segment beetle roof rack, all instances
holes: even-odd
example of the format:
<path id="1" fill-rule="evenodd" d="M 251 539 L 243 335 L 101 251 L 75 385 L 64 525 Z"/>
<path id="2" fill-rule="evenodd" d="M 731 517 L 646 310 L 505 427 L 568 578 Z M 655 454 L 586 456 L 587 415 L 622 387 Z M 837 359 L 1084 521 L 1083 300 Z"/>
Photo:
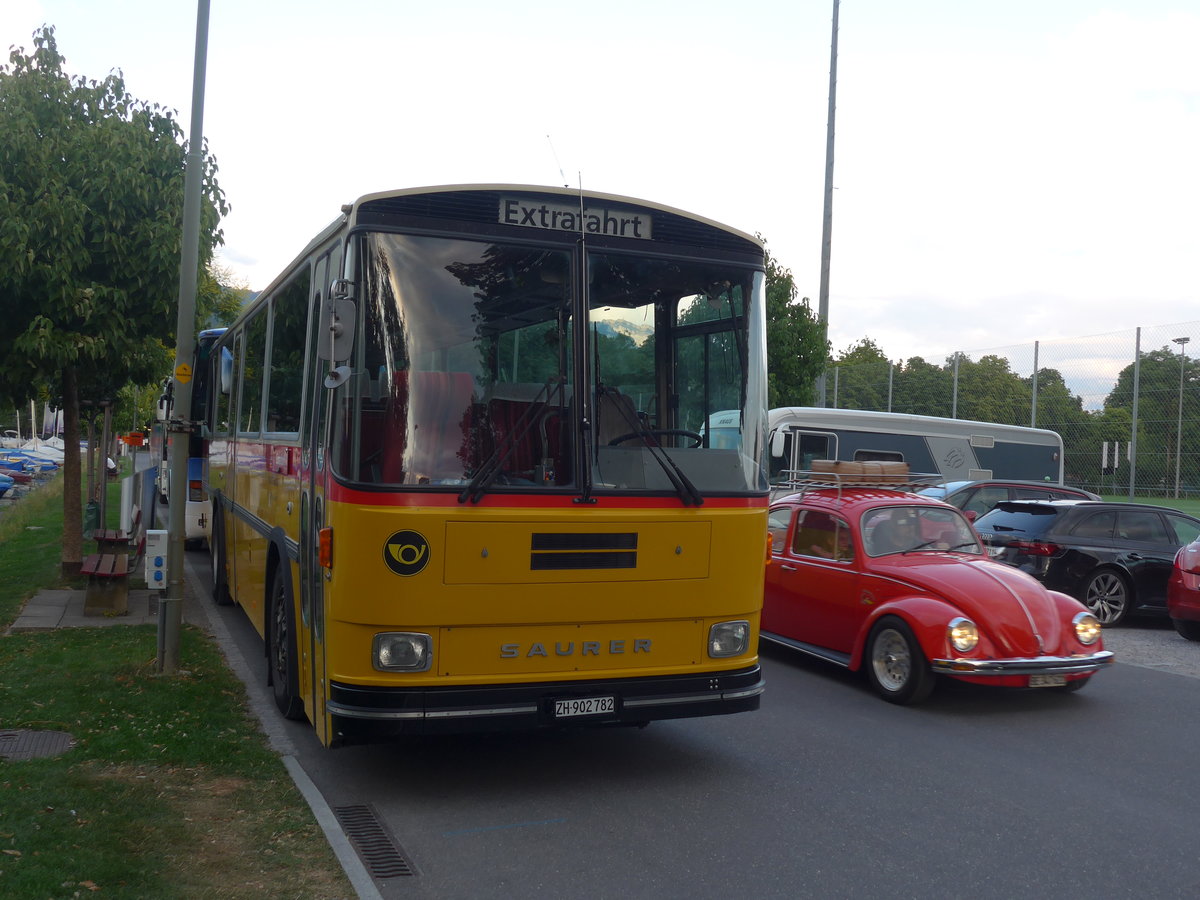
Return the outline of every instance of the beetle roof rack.
<path id="1" fill-rule="evenodd" d="M 772 498 L 797 493 L 803 494 L 817 490 L 837 490 L 840 495 L 843 490 L 856 489 L 880 489 L 892 491 L 914 493 L 923 488 L 944 484 L 945 480 L 941 474 L 910 473 L 906 471 L 883 475 L 861 472 L 839 472 L 808 470 L 785 470 L 786 480 L 772 486 Z"/>

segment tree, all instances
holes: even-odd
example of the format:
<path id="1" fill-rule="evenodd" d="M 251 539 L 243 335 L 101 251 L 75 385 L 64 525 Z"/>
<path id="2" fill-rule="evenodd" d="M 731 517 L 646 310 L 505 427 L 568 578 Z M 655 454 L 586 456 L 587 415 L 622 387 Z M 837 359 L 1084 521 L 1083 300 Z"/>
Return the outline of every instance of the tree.
<path id="1" fill-rule="evenodd" d="M 826 367 L 829 356 L 828 344 L 823 337 L 823 331 L 806 297 L 797 302 L 797 290 L 790 270 L 783 267 L 766 250 L 766 297 L 768 380 L 768 404 L 770 408 L 812 404 L 815 383 Z"/>
<path id="2" fill-rule="evenodd" d="M 130 97 L 119 72 L 97 82 L 66 75 L 51 26 L 33 34 L 33 53 L 15 47 L 0 74 L 0 271 L 0 311 L 5 321 L 0 347 L 0 402 L 19 402 L 32 385 L 47 384 L 61 396 L 64 413 L 64 573 L 77 572 L 82 558 L 82 512 L 80 504 L 79 401 L 112 399 L 125 383 L 151 383 L 163 374 L 163 349 L 173 341 L 181 248 L 181 222 L 186 151 L 174 113 Z M 204 154 L 200 265 L 206 266 L 220 237 L 218 222 L 228 209 L 216 181 L 216 161 Z"/>
<path id="3" fill-rule="evenodd" d="M 846 409 L 888 411 L 889 376 L 894 376 L 890 362 L 882 350 L 870 337 L 864 337 L 852 345 L 833 362 L 836 367 L 835 376 L 831 387 L 834 406 Z"/>
<path id="4" fill-rule="evenodd" d="M 1182 484 L 1191 489 L 1200 479 L 1200 462 L 1193 448 L 1200 444 L 1200 418 L 1197 414 L 1195 385 L 1200 384 L 1200 363 L 1166 346 L 1141 354 L 1138 388 L 1138 483 L 1157 486 L 1164 491 L 1173 486 L 1177 464 Z M 1120 409 L 1132 412 L 1134 367 L 1131 363 L 1119 373 L 1116 383 L 1104 402 L 1106 410 Z"/>
<path id="5" fill-rule="evenodd" d="M 949 417 L 952 409 L 953 375 L 949 367 L 940 367 L 919 357 L 912 357 L 906 361 L 896 377 L 893 394 L 893 411 L 910 414 Z"/>
<path id="6" fill-rule="evenodd" d="M 1029 425 L 1031 397 L 1029 383 L 1012 371 L 1008 359 L 990 353 L 975 363 L 965 356 L 959 356 L 958 418 L 1014 425 Z"/>

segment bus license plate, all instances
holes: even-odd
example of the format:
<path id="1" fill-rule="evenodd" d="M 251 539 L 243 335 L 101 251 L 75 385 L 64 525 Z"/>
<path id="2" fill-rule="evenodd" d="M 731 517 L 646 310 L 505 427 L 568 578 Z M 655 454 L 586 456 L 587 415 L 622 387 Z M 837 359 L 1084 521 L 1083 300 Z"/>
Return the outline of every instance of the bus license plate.
<path id="1" fill-rule="evenodd" d="M 555 701 L 554 714 L 556 718 L 562 718 L 595 715 L 615 712 L 615 697 L 611 696 L 597 697 L 564 699 Z"/>
<path id="2" fill-rule="evenodd" d="M 1067 678 L 1063 675 L 1030 674 L 1029 687 L 1053 687 L 1064 686 Z"/>

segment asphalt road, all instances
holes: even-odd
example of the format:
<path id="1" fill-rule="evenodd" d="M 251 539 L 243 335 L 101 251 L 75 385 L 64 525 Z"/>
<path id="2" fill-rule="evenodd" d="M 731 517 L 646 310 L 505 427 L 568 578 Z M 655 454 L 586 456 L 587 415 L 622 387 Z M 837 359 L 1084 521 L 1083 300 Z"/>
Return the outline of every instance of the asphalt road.
<path id="1" fill-rule="evenodd" d="M 761 710 L 749 714 L 652 724 L 647 729 L 589 730 L 544 734 L 414 739 L 396 744 L 324 750 L 306 727 L 282 722 L 263 698 L 261 644 L 237 609 L 217 610 L 238 651 L 268 728 L 286 743 L 334 810 L 361 805 L 371 810 L 414 874 L 374 881 L 382 897 L 477 898 L 525 896 L 651 898 L 807 897 L 990 898 L 1194 897 L 1200 894 L 1192 798 L 1200 789 L 1197 762 L 1200 648 L 1155 625 L 1111 630 L 1105 637 L 1119 661 L 1076 695 L 941 685 L 925 705 L 903 709 L 879 701 L 856 675 L 773 648 L 763 650 L 768 687 Z"/>

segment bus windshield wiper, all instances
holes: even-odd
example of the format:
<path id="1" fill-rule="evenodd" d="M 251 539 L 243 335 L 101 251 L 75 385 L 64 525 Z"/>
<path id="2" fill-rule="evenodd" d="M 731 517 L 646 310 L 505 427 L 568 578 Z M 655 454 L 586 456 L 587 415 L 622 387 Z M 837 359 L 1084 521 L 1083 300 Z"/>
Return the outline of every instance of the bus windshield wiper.
<path id="1" fill-rule="evenodd" d="M 685 505 L 703 506 L 704 500 L 702 495 L 657 440 L 652 430 L 646 428 L 637 416 L 621 403 L 616 403 L 615 406 L 635 434 L 640 437 L 644 445 L 669 479 Z M 602 387 L 600 391 L 610 390 Z"/>
<path id="2" fill-rule="evenodd" d="M 563 383 L 562 376 L 555 376 L 546 382 L 510 431 L 504 436 L 481 466 L 471 481 L 458 497 L 458 502 L 462 504 L 468 502 L 477 503 L 500 474 L 512 453 L 529 432 L 543 410 L 548 404 L 551 397 L 556 394 L 561 398 Z"/>

